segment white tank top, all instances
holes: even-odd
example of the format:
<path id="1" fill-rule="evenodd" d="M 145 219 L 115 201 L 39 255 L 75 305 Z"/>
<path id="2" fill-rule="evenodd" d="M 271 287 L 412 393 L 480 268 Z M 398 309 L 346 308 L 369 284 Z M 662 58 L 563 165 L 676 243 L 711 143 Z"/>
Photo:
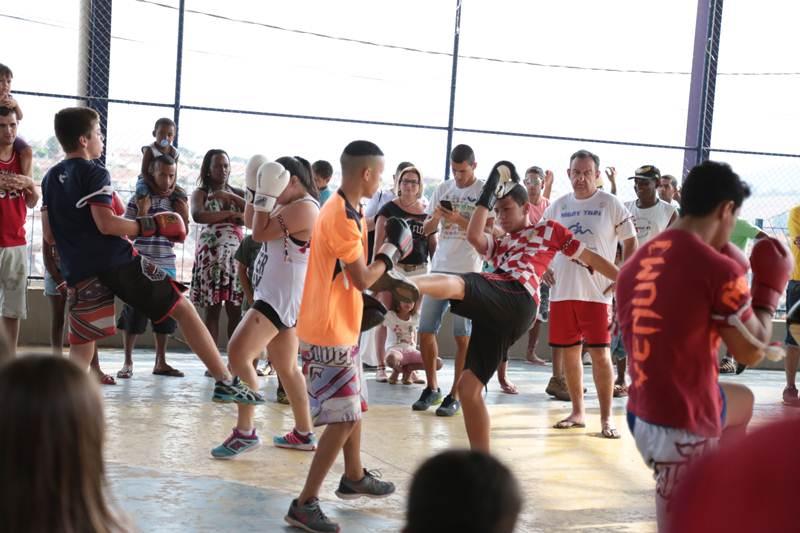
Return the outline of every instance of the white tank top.
<path id="1" fill-rule="evenodd" d="M 283 237 L 268 241 L 263 244 L 254 264 L 253 273 L 254 298 L 268 303 L 275 311 L 285 326 L 294 327 L 297 322 L 310 250 L 310 241 L 300 241 L 285 233 Z M 291 203 L 302 202 L 312 202 L 318 210 L 320 203 L 309 194 Z M 286 206 L 279 206 L 272 214 L 273 219 L 279 215 Z"/>

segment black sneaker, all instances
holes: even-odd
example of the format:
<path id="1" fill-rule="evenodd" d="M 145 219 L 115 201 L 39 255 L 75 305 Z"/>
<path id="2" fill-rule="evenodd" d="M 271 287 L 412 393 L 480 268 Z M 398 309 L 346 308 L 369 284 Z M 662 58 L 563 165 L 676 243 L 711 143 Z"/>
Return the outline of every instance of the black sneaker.
<path id="1" fill-rule="evenodd" d="M 438 416 L 448 417 L 453 416 L 459 411 L 460 407 L 460 402 L 453 397 L 452 395 L 448 394 L 444 399 L 441 404 L 437 409 L 435 413 Z"/>
<path id="2" fill-rule="evenodd" d="M 360 498 L 361 496 L 372 498 L 384 498 L 389 496 L 395 492 L 395 485 L 391 482 L 384 481 L 380 480 L 381 475 L 379 471 L 370 471 L 363 469 L 364 477 L 360 480 L 355 482 L 347 479 L 343 474 L 338 488 L 335 492 L 338 498 L 349 500 Z"/>
<path id="3" fill-rule="evenodd" d="M 294 499 L 291 504 L 288 512 L 284 519 L 287 523 L 291 525 L 313 533 L 338 533 L 340 530 L 339 525 L 328 518 L 321 509 L 317 498 L 312 498 L 303 505 L 299 505 L 298 500 Z"/>
<path id="4" fill-rule="evenodd" d="M 440 404 L 442 401 L 442 396 L 439 387 L 435 390 L 426 387 L 422 392 L 420 397 L 412 406 L 412 410 L 417 411 L 424 411 L 434 405 Z"/>

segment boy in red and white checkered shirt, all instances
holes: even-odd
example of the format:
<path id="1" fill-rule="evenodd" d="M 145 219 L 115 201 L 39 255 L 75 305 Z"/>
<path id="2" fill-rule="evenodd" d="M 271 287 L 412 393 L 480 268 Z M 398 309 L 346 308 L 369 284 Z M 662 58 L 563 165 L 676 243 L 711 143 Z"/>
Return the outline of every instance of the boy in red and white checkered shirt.
<path id="1" fill-rule="evenodd" d="M 512 163 L 500 160 L 493 168 L 483 188 L 467 230 L 467 240 L 494 268 L 494 272 L 470 273 L 454 275 L 438 274 L 417 277 L 413 280 L 422 294 L 428 294 L 435 298 L 451 300 L 451 311 L 474 321 L 465 367 L 458 386 L 464 412 L 465 424 L 472 449 L 489 452 L 489 419 L 482 395 L 482 390 L 513 343 L 529 330 L 538 306 L 538 288 L 542 274 L 558 251 L 614 280 L 618 270 L 613 264 L 587 248 L 563 225 L 549 220 L 530 225 L 527 216 L 528 195 Z M 506 233 L 499 237 L 483 232 L 492 207 L 496 214 L 496 224 Z"/>

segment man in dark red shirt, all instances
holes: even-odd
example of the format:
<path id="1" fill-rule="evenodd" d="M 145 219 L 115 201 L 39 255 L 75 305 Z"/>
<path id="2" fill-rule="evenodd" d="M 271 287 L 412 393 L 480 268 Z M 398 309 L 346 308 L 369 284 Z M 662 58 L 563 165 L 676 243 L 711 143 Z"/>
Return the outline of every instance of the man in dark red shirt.
<path id="1" fill-rule="evenodd" d="M 639 249 L 621 268 L 617 286 L 618 318 L 626 350 L 630 353 L 629 370 L 632 382 L 629 390 L 628 423 L 644 461 L 655 471 L 657 515 L 660 530 L 666 528 L 671 494 L 693 459 L 718 446 L 743 436 L 752 413 L 753 393 L 741 384 L 718 383 L 717 354 L 722 339 L 738 361 L 749 366 L 757 364 L 763 357 L 771 335 L 771 319 L 787 282 L 792 262 L 787 250 L 776 239 L 764 238 L 753 249 L 750 260 L 753 276 L 752 289 L 747 289 L 747 260 L 728 240 L 749 189 L 726 163 L 705 162 L 691 170 L 684 183 L 680 220 Z"/>
<path id="2" fill-rule="evenodd" d="M 26 300 L 28 266 L 26 240 L 24 227 L 28 208 L 34 208 L 39 198 L 37 188 L 31 177 L 22 174 L 19 155 L 14 149 L 14 143 L 16 139 L 18 118 L 15 110 L 0 106 L 0 312 L 4 333 L 8 336 L 11 353 L 15 356 L 20 324 L 20 320 L 25 319 L 27 311 Z"/>

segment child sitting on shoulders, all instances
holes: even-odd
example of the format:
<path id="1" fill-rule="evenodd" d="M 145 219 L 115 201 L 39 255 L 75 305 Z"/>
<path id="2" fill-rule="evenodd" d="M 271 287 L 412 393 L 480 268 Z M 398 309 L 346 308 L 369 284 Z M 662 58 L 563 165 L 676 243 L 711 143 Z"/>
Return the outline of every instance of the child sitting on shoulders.
<path id="1" fill-rule="evenodd" d="M 413 372 L 424 368 L 421 353 L 417 348 L 417 334 L 419 323 L 419 306 L 413 303 L 394 300 L 392 309 L 388 311 L 384 323 L 387 329 L 386 356 L 386 364 L 393 370 L 388 380 L 390 384 L 396 384 L 400 374 L 404 385 L 409 385 L 415 382 Z M 436 363 L 438 371 L 442 366 L 442 359 L 437 357 Z"/>
<path id="2" fill-rule="evenodd" d="M 14 111 L 18 122 L 24 117 L 18 101 L 11 95 L 11 85 L 13 78 L 13 74 L 10 68 L 3 64 L 0 64 L 0 107 L 5 107 Z M 21 137 L 17 136 L 14 142 L 13 150 L 19 155 L 20 169 L 20 174 L 27 176 L 32 176 L 32 160 L 33 156 L 31 146 Z"/>
<path id="3" fill-rule="evenodd" d="M 159 156 L 164 155 L 171 157 L 177 164 L 179 157 L 178 151 L 172 144 L 176 135 L 176 125 L 172 119 L 162 117 L 156 121 L 152 134 L 155 138 L 155 142 L 142 147 L 142 160 L 141 173 L 137 181 L 135 191 L 135 200 L 139 216 L 146 216 L 150 209 L 150 196 L 157 188 L 153 168 L 153 163 Z M 188 202 L 185 190 L 176 184 L 170 195 L 170 201 L 181 201 Z"/>

